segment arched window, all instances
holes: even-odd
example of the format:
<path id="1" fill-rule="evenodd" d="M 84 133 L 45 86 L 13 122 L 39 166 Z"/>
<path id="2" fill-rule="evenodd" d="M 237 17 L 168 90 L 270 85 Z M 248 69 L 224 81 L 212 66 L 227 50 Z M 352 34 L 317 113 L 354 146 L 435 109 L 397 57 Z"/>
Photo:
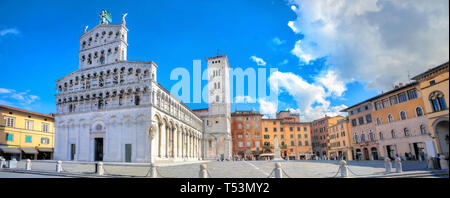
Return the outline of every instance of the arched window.
<path id="1" fill-rule="evenodd" d="M 422 108 L 421 107 L 417 107 L 416 109 L 416 113 L 418 117 L 422 116 L 423 114 Z"/>
<path id="2" fill-rule="evenodd" d="M 391 134 L 392 138 L 396 138 L 395 131 L 393 130 L 391 130 Z"/>
<path id="3" fill-rule="evenodd" d="M 383 140 L 383 136 L 382 132 L 379 132 L 379 139 L 382 140 Z"/>
<path id="4" fill-rule="evenodd" d="M 101 131 L 102 129 L 102 125 L 101 124 L 97 124 L 96 127 L 96 131 Z"/>
<path id="5" fill-rule="evenodd" d="M 407 128 L 404 128 L 404 134 L 406 137 L 410 136 L 409 131 Z"/>
<path id="6" fill-rule="evenodd" d="M 392 115 L 390 113 L 388 116 L 388 122 L 393 122 L 394 120 Z"/>
<path id="7" fill-rule="evenodd" d="M 216 102 L 219 102 L 219 97 L 220 96 L 216 95 Z"/>
<path id="8" fill-rule="evenodd" d="M 420 130 L 422 135 L 426 134 L 427 133 L 426 130 L 425 125 L 421 124 L 423 125 L 420 125 Z"/>
<path id="9" fill-rule="evenodd" d="M 400 114 L 401 120 L 406 120 L 407 116 L 406 118 L 406 112 L 405 111 L 401 111 Z"/>
<path id="10" fill-rule="evenodd" d="M 382 123 L 381 118 L 377 117 L 376 121 L 377 119 L 377 125 L 381 125 Z"/>
<path id="11" fill-rule="evenodd" d="M 434 91 L 436 92 L 431 93 L 429 97 L 429 99 L 433 108 L 433 112 L 439 111 L 447 109 L 445 101 L 444 94 L 443 93 L 439 91 Z"/>

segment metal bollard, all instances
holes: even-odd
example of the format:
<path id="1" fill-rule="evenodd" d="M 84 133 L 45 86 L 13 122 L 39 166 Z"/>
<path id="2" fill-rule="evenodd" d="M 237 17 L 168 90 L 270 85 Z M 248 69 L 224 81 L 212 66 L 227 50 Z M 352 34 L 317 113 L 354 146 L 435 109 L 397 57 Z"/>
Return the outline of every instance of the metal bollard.
<path id="1" fill-rule="evenodd" d="M 278 163 L 275 163 L 274 173 L 274 177 L 277 178 L 282 178 L 283 175 L 282 174 L 281 163 L 277 162 Z"/>
<path id="2" fill-rule="evenodd" d="M 62 161 L 60 160 L 58 160 L 56 166 L 56 172 L 58 172 L 58 173 L 63 171 L 62 166 Z"/>
<path id="3" fill-rule="evenodd" d="M 428 167 L 426 168 L 430 169 L 434 169 L 433 157 L 428 157 L 427 163 L 428 165 Z"/>
<path id="4" fill-rule="evenodd" d="M 444 155 L 440 155 L 439 159 L 440 163 L 441 170 L 447 170 L 449 169 L 447 160 L 446 160 Z"/>
<path id="5" fill-rule="evenodd" d="M 97 167 L 97 175 L 101 175 L 100 176 L 104 175 L 103 162 L 98 162 L 97 165 L 98 169 Z"/>
<path id="6" fill-rule="evenodd" d="M 25 170 L 31 170 L 31 160 L 29 159 L 27 159 L 26 162 Z"/>
<path id="7" fill-rule="evenodd" d="M 395 160 L 396 168 L 396 173 L 402 173 L 402 165 L 401 160 L 398 156 Z"/>
<path id="8" fill-rule="evenodd" d="M 0 165 L 0 169 L 5 168 L 6 168 L 6 160 L 3 158 L 1 158 Z"/>
<path id="9" fill-rule="evenodd" d="M 391 159 L 390 161 L 389 157 L 386 157 L 385 161 L 385 165 L 386 173 L 391 173 L 392 168 Z"/>
<path id="10" fill-rule="evenodd" d="M 201 164 L 200 167 L 199 178 L 208 178 L 207 168 L 206 164 Z"/>
<path id="11" fill-rule="evenodd" d="M 347 162 L 345 160 L 341 160 L 340 163 L 340 167 L 341 177 L 345 177 L 344 178 L 348 177 L 348 171 Z"/>

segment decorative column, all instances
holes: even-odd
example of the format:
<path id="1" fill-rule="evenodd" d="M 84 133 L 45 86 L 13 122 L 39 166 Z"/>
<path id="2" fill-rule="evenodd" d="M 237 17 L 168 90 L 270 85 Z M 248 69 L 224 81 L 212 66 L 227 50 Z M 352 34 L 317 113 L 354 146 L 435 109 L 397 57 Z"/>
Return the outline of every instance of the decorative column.
<path id="1" fill-rule="evenodd" d="M 164 124 L 160 123 L 157 123 L 158 131 L 158 157 L 161 157 L 161 146 L 162 130 L 162 125 Z"/>
<path id="2" fill-rule="evenodd" d="M 168 156 L 169 152 L 169 130 L 170 130 L 169 126 L 166 126 L 165 129 L 165 157 L 168 158 L 169 154 Z"/>

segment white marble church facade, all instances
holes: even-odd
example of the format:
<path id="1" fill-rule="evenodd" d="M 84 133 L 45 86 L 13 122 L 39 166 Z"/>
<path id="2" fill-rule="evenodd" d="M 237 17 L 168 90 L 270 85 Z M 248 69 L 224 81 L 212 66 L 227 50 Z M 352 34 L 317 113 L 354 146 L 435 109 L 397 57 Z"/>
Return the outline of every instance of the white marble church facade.
<path id="1" fill-rule="evenodd" d="M 58 80 L 56 99 L 57 112 L 55 118 L 55 148 L 54 159 L 60 160 L 124 162 L 148 162 L 197 160 L 202 159 L 203 153 L 202 119 L 160 85 L 157 81 L 157 65 L 153 62 L 127 61 L 127 30 L 123 16 L 122 23 L 116 25 L 104 23 L 98 25 L 92 29 L 84 32 L 80 39 L 79 62 L 79 69 Z"/>

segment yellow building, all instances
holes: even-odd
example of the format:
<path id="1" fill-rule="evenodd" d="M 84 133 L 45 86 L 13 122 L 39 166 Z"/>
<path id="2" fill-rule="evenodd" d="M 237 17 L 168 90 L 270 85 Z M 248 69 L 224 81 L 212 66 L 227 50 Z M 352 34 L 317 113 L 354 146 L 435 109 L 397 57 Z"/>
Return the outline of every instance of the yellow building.
<path id="1" fill-rule="evenodd" d="M 298 114 L 294 114 L 287 111 L 281 111 L 277 114 L 276 119 L 262 119 L 261 126 L 261 134 L 263 138 L 262 141 L 264 142 L 263 149 L 263 153 L 260 157 L 268 157 L 273 158 L 274 153 L 274 140 L 276 136 L 278 139 L 279 145 L 281 152 L 281 156 L 286 159 L 298 160 L 299 159 L 310 159 L 312 154 L 311 137 L 311 124 L 308 122 L 300 122 Z"/>
<path id="2" fill-rule="evenodd" d="M 337 121 L 337 123 L 328 127 L 327 139 L 328 141 L 328 152 L 330 156 L 332 159 L 336 159 L 353 160 L 352 151 L 352 139 L 350 129 L 349 120 L 347 119 L 341 119 Z"/>
<path id="3" fill-rule="evenodd" d="M 427 118 L 424 112 L 424 108 L 423 95 L 418 92 L 418 83 L 414 82 L 405 85 L 401 84 L 390 91 L 372 98 L 375 109 L 373 115 L 375 120 L 376 130 L 374 134 L 372 134 L 374 139 L 378 141 L 380 152 L 382 158 L 388 157 L 393 160 L 398 156 L 405 160 L 425 160 L 427 155 L 434 152 L 434 148 L 430 134 L 430 130 L 427 126 Z"/>
<path id="4" fill-rule="evenodd" d="M 312 148 L 315 155 L 315 156 L 320 158 L 321 159 L 326 159 L 330 157 L 328 150 L 328 141 L 327 136 L 329 131 L 328 130 L 329 127 L 334 125 L 337 124 L 338 120 L 344 119 L 344 117 L 340 116 L 328 117 L 330 116 L 325 115 L 325 117 L 315 120 L 311 123 Z"/>
<path id="5" fill-rule="evenodd" d="M 436 152 L 445 155 L 448 160 L 449 152 L 449 111 L 448 107 L 449 103 L 449 62 L 448 62 L 431 69 L 412 78 L 413 79 L 419 82 L 419 92 L 421 93 L 425 108 L 425 113 L 427 120 L 428 127 L 432 130 L 432 137 L 436 146 Z"/>
<path id="6" fill-rule="evenodd" d="M 29 111 L 3 105 L 0 105 L 0 156 L 2 156 L 6 159 L 16 158 L 17 160 L 24 159 L 52 159 L 54 144 L 54 119 L 53 115 L 48 115 Z"/>

